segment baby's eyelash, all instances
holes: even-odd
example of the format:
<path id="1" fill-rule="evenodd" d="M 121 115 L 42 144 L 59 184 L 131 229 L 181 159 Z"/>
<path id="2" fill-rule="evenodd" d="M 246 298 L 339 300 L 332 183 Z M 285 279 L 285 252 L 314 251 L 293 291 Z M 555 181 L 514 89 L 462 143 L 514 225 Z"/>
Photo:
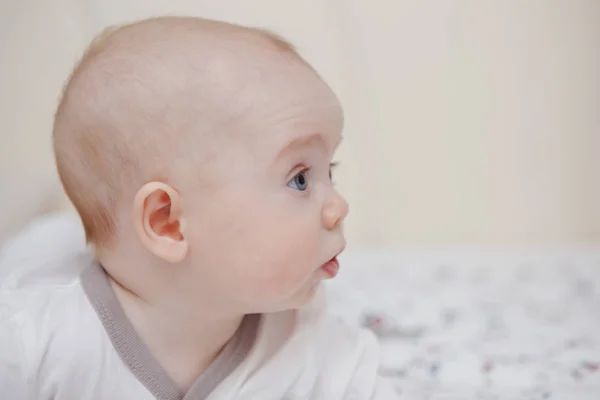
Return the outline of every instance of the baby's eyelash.
<path id="1" fill-rule="evenodd" d="M 312 173 L 312 168 L 311 166 L 307 166 L 296 173 L 296 175 L 300 174 L 304 174 L 309 175 Z M 339 166 L 339 162 L 331 162 L 329 165 L 329 173 L 331 179 L 332 177 L 333 171 Z"/>
<path id="2" fill-rule="evenodd" d="M 329 165 L 329 177 L 330 181 L 334 182 L 333 179 L 333 171 L 338 167 L 339 163 L 337 162 L 331 162 Z"/>
<path id="3" fill-rule="evenodd" d="M 308 166 L 310 167 L 306 167 L 302 169 L 298 172 L 298 174 L 302 173 L 306 174 L 310 174 L 312 170 L 312 167 Z"/>

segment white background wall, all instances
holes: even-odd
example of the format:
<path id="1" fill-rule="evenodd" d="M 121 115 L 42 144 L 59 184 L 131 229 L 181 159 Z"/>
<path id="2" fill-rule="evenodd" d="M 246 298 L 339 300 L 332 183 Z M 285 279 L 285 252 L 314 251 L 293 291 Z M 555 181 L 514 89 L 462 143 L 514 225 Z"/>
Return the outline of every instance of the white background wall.
<path id="1" fill-rule="evenodd" d="M 105 26 L 159 14 L 193 14 L 274 29 L 292 41 L 338 93 L 346 109 L 347 125 L 343 146 L 338 157 L 342 164 L 336 179 L 352 205 L 347 227 L 350 243 L 365 245 L 498 244 L 525 244 L 600 241 L 600 2 L 593 0 L 457 0 L 444 2 L 431 0 L 252 0 L 201 1 L 197 0 L 0 0 L 0 171 L 3 220 L 16 225 L 17 208 L 38 197 L 30 193 L 43 182 L 55 183 L 49 138 L 53 111 L 63 81 L 90 38 Z M 16 172 L 26 172 L 27 178 L 13 179 Z M 5 200 L 18 194 L 24 201 Z"/>

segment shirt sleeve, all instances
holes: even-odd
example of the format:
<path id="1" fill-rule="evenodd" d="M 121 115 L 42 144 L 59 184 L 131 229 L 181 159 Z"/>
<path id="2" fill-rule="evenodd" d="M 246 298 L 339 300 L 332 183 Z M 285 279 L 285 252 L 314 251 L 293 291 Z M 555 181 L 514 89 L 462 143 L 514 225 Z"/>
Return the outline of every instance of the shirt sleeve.
<path id="1" fill-rule="evenodd" d="M 31 400 L 26 370 L 26 364 L 23 345 L 18 325 L 14 319 L 13 314 L 7 306 L 0 301 L 0 395 L 7 398 L 16 399 Z"/>
<path id="2" fill-rule="evenodd" d="M 395 400 L 400 399 L 400 393 L 394 386 L 391 380 L 383 377 L 379 373 L 381 364 L 380 347 L 377 339 L 373 333 L 369 331 L 361 331 L 360 344 L 361 354 L 357 361 L 354 371 L 353 376 L 349 381 L 349 385 L 343 398 L 345 400 L 358 399 L 363 400 Z"/>
<path id="3" fill-rule="evenodd" d="M 400 394 L 389 379 L 384 378 L 380 376 L 377 376 L 373 391 L 369 400 L 395 400 L 400 398 Z"/>

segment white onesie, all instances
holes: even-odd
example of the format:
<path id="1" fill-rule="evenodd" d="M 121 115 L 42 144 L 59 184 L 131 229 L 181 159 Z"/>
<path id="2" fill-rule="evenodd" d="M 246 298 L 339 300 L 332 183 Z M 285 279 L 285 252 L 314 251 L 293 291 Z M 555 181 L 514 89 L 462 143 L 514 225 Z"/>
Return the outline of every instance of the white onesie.
<path id="1" fill-rule="evenodd" d="M 142 343 L 116 299 L 103 268 L 91 259 L 91 254 L 83 249 L 77 256 L 71 253 L 57 265 L 59 257 L 40 254 L 37 267 L 32 265 L 34 258 L 29 257 L 26 265 L 4 265 L 3 261 L 20 259 L 16 257 L 0 257 L 0 271 L 8 271 L 0 285 L 0 399 L 26 400 L 194 400 L 198 399 L 221 400 L 262 400 L 303 399 L 326 400 L 348 399 L 365 400 L 392 400 L 399 397 L 388 383 L 378 377 L 379 348 L 375 338 L 371 333 L 346 326 L 326 317 L 323 292 L 319 293 L 313 302 L 299 311 L 247 316 L 235 335 L 211 366 L 199 377 L 187 393 L 182 393 Z M 28 249 L 35 248 L 30 242 Z"/>

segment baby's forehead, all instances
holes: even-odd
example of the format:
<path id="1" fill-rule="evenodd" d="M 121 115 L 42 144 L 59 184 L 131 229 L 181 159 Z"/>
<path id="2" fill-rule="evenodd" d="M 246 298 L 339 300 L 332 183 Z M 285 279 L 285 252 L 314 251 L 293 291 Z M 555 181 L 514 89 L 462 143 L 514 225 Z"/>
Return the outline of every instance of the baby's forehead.
<path id="1" fill-rule="evenodd" d="M 314 71 L 303 64 L 282 62 L 278 65 L 263 66 L 250 63 L 246 65 L 231 65 L 232 60 L 221 60 L 222 64 L 227 66 L 214 76 L 219 82 L 208 88 L 201 88 L 192 103 L 211 107 L 211 113 L 196 113 L 193 107 L 190 111 L 198 118 L 197 123 L 202 126 L 212 128 L 205 130 L 233 140 L 233 144 L 251 142 L 259 149 L 271 149 L 284 146 L 290 141 L 309 134 L 319 133 L 326 137 L 333 133 L 338 136 L 343 124 L 343 115 L 340 103 L 334 93 Z"/>
<path id="2" fill-rule="evenodd" d="M 320 160 L 329 161 L 340 141 L 343 124 L 341 109 L 338 103 L 328 102 L 289 105 L 276 103 L 278 108 L 269 107 L 269 112 L 265 112 L 266 107 L 250 111 L 236 122 L 219 126 L 212 134 L 198 136 L 197 146 L 203 149 L 201 153 L 203 175 L 208 172 L 207 180 L 227 176 L 237 179 L 255 169 L 259 172 L 276 172 L 291 162 L 310 162 Z M 184 151 L 195 152 L 195 148 L 187 146 Z"/>

